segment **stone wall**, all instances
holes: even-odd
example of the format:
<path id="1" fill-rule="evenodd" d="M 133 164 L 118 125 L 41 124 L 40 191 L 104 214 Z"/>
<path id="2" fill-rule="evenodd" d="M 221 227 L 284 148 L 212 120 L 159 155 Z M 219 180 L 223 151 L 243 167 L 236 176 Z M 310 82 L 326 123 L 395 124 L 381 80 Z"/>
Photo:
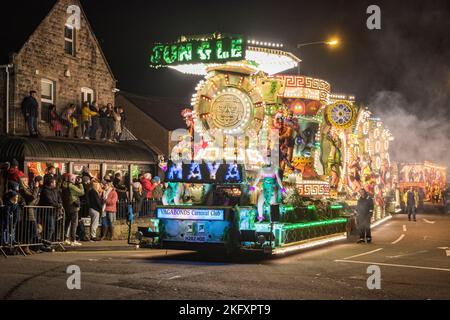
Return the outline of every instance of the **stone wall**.
<path id="1" fill-rule="evenodd" d="M 94 90 L 94 99 L 101 105 L 115 102 L 114 90 L 116 83 L 86 18 L 82 11 L 81 18 L 81 28 L 75 32 L 76 46 L 75 57 L 64 53 L 64 29 L 68 16 L 66 10 L 69 5 L 76 4 L 82 7 L 78 0 L 60 0 L 31 36 L 14 59 L 16 84 L 12 103 L 15 108 L 15 134 L 26 134 L 26 128 L 20 110 L 22 100 L 30 90 L 36 90 L 38 94 L 38 100 L 41 101 L 41 79 L 47 79 L 55 82 L 55 103 L 59 113 L 70 103 L 81 104 L 81 88 L 85 87 Z M 40 121 L 40 133 L 48 134 L 48 124 Z"/>
<path id="2" fill-rule="evenodd" d="M 126 220 L 117 220 L 114 225 L 114 231 L 113 240 L 128 240 L 129 227 Z M 131 238 L 132 242 L 135 238 L 135 235 L 138 230 L 138 227 L 154 227 L 152 221 L 148 218 L 136 218 L 133 222 L 131 230 Z M 90 227 L 87 225 L 86 230 L 87 235 L 91 234 L 90 233 Z M 97 231 L 98 238 L 100 238 L 101 232 L 100 226 Z"/>

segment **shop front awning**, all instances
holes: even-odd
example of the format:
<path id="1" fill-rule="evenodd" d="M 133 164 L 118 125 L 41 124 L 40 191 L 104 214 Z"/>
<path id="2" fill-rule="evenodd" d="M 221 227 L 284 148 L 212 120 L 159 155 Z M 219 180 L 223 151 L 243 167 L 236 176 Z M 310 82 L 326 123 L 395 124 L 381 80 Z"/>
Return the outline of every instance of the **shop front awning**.
<path id="1" fill-rule="evenodd" d="M 131 141 L 116 143 L 112 143 L 101 141 L 94 141 L 74 139 L 54 138 L 35 138 L 4 136 L 0 136 L 0 161 L 11 161 L 13 158 L 19 161 L 64 162 L 90 162 L 111 163 L 134 164 L 153 164 L 157 163 L 157 157 L 156 153 L 137 141 Z"/>

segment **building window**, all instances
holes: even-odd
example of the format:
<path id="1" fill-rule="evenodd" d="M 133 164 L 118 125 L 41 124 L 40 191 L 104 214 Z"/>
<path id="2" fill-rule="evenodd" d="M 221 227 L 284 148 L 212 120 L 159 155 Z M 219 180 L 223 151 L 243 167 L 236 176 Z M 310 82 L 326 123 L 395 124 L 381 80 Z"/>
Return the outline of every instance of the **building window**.
<path id="1" fill-rule="evenodd" d="M 66 25 L 64 31 L 65 44 L 64 49 L 66 54 L 68 54 L 72 56 L 75 56 L 75 29 L 72 27 L 74 26 Z"/>
<path id="2" fill-rule="evenodd" d="M 41 115 L 40 120 L 43 120 L 49 122 L 49 106 L 55 104 L 55 82 L 47 79 L 41 79 Z"/>
<path id="3" fill-rule="evenodd" d="M 81 88 L 81 101 L 82 103 L 87 102 L 91 103 L 95 100 L 94 97 L 94 92 L 92 89 L 88 88 Z"/>
<path id="4" fill-rule="evenodd" d="M 54 97 L 55 85 L 54 81 L 53 81 L 46 79 L 42 79 L 41 82 L 41 101 L 44 103 L 54 104 Z"/>

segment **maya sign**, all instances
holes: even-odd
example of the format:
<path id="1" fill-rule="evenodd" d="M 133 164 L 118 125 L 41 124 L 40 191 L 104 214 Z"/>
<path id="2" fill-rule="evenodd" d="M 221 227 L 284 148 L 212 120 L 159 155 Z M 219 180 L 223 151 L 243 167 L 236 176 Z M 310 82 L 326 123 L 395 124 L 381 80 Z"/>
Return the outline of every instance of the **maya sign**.
<path id="1" fill-rule="evenodd" d="M 219 221 L 224 220 L 224 209 L 204 209 L 182 208 L 157 208 L 157 215 L 158 219 L 167 219 L 190 220 L 207 220 L 212 221 L 210 220 Z"/>
<path id="2" fill-rule="evenodd" d="M 245 59 L 245 47 L 246 43 L 243 37 L 224 37 L 226 38 L 215 39 L 197 40 L 167 44 L 156 44 L 151 48 L 150 65 L 155 67 L 162 66 L 199 63 L 222 63 L 228 61 L 239 61 Z"/>
<path id="3" fill-rule="evenodd" d="M 168 169 L 165 175 L 165 182 L 206 183 L 241 183 L 243 180 L 243 174 L 242 165 L 233 163 L 229 164 L 205 163 L 192 163 L 188 164 L 169 162 L 168 165 Z"/>

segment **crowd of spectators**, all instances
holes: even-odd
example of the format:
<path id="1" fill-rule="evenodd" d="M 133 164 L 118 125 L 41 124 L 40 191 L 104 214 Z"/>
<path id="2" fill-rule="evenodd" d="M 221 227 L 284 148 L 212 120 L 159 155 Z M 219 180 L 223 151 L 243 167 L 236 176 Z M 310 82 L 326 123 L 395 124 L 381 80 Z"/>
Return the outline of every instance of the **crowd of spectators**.
<path id="1" fill-rule="evenodd" d="M 71 103 L 59 114 L 55 105 L 49 105 L 48 110 L 47 121 L 51 130 L 56 137 L 70 137 L 91 140 L 96 140 L 98 138 L 104 141 L 115 142 L 119 142 L 123 134 L 126 121 L 126 116 L 123 107 L 119 106 L 114 107 L 111 103 L 103 106 L 98 106 L 95 101 L 91 102 L 85 102 L 80 106 Z M 30 135 L 32 137 L 39 136 L 38 126 L 37 124 L 39 105 L 36 99 L 37 95 L 36 91 L 30 91 L 29 96 L 25 97 L 22 102 L 22 113 Z"/>
<path id="2" fill-rule="evenodd" d="M 112 240 L 114 235 L 114 223 L 117 218 L 118 204 L 135 201 L 137 214 L 143 210 L 143 203 L 145 199 L 153 199 L 155 204 L 160 202 L 163 192 L 163 187 L 158 177 L 152 177 L 151 173 L 146 173 L 131 181 L 118 172 L 113 175 L 107 175 L 100 179 L 91 175 L 86 168 L 80 176 L 67 173 L 60 175 L 54 166 L 49 166 L 44 176 L 37 176 L 30 180 L 19 168 L 19 163 L 15 159 L 10 163 L 3 163 L 0 169 L 0 200 L 2 219 L 2 242 L 16 245 L 20 242 L 15 236 L 18 223 L 28 224 L 27 230 L 32 230 L 25 239 L 20 239 L 21 243 L 34 244 L 39 237 L 39 233 L 45 232 L 46 242 L 51 242 L 55 237 L 55 225 L 64 215 L 65 219 L 64 232 L 64 245 L 71 246 L 81 246 L 81 241 L 94 241 Z M 87 206 L 90 222 L 90 229 L 89 236 L 85 234 L 80 214 L 80 210 L 83 205 Z M 40 247 L 23 247 L 26 254 L 33 254 L 33 251 L 47 251 L 51 249 L 51 243 Z M 45 207 L 51 207 L 55 209 L 48 212 L 44 220 L 36 215 L 36 210 Z M 132 187 L 132 199 L 130 199 L 130 187 Z M 101 222 L 101 230 L 97 233 Z"/>

